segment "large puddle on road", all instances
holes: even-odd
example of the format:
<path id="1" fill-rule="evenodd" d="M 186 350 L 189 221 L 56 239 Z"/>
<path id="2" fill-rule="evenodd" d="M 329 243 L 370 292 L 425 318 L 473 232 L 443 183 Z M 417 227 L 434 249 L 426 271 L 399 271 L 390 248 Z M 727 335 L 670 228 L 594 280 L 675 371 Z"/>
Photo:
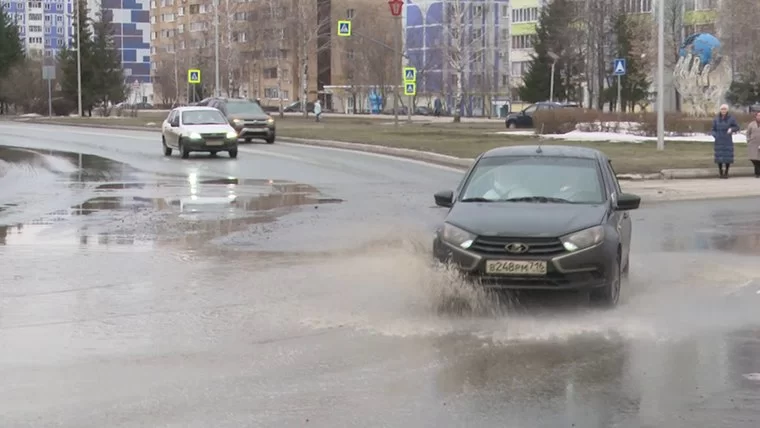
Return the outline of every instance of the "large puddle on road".
<path id="1" fill-rule="evenodd" d="M 263 179 L 241 179 L 234 177 L 207 177 L 192 171 L 184 176 L 147 174 L 122 163 L 96 156 L 64 152 L 36 151 L 12 148 L 0 148 L 0 187 L 6 189 L 5 196 L 0 189 L 0 245 L 127 245 L 146 248 L 171 242 L 195 249 L 218 237 L 245 230 L 255 225 L 271 223 L 284 215 L 306 207 L 317 209 L 321 205 L 340 203 L 341 199 L 325 197 L 319 190 L 309 184 Z M 15 211 L 17 216 L 35 205 L 44 211 L 33 220 L 18 222 L 3 218 L 3 212 Z M 66 200 L 80 200 L 65 207 Z M 47 210 L 55 200 L 60 206 Z"/>

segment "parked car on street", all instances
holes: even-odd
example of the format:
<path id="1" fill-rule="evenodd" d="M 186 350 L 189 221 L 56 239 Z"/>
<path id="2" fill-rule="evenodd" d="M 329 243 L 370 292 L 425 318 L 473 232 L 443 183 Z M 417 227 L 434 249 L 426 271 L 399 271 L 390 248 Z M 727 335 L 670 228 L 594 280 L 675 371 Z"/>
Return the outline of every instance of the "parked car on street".
<path id="1" fill-rule="evenodd" d="M 505 119 L 506 127 L 510 129 L 521 128 L 534 128 L 533 116 L 537 111 L 562 108 L 580 108 L 577 103 L 545 102 L 538 102 L 527 107 L 520 112 L 514 113 L 510 113 Z"/>
<path id="2" fill-rule="evenodd" d="M 467 278 L 493 288 L 535 290 L 588 290 L 592 301 L 607 307 L 615 306 L 619 300 L 622 276 L 628 272 L 632 227 L 629 211 L 639 207 L 640 198 L 621 190 L 610 160 L 598 150 L 567 146 L 516 146 L 493 149 L 479 156 L 464 177 L 458 188 L 437 193 L 435 199 L 436 205 L 449 208 L 444 224 L 437 230 L 433 245 L 434 256 L 438 261 L 453 265 Z"/>
<path id="3" fill-rule="evenodd" d="M 179 151 L 182 158 L 186 160 L 191 152 L 208 152 L 213 155 L 226 150 L 231 158 L 236 158 L 238 154 L 237 131 L 228 122 L 226 117 L 217 109 L 211 107 L 193 106 L 187 107 L 179 107 L 172 110 L 162 124 L 162 145 L 165 156 L 171 156 L 174 149 Z"/>

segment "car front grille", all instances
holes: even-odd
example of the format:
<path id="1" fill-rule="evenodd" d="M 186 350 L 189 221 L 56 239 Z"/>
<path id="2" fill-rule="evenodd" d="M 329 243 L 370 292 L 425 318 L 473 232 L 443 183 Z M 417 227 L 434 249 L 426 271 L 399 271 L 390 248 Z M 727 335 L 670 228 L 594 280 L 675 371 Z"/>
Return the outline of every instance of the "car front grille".
<path id="1" fill-rule="evenodd" d="M 265 120 L 249 120 L 244 122 L 244 126 L 263 126 L 267 124 L 267 121 Z"/>
<path id="2" fill-rule="evenodd" d="M 205 139 L 223 139 L 226 137 L 226 133 L 205 133 L 200 135 Z"/>
<path id="3" fill-rule="evenodd" d="M 565 251 L 565 250 L 560 240 L 556 238 L 526 238 L 481 236 L 475 239 L 469 249 L 477 253 L 488 256 L 522 256 L 526 255 L 547 256 L 559 254 Z M 519 243 L 527 246 L 528 250 L 522 253 L 512 253 L 506 250 L 506 246 L 511 243 Z"/>

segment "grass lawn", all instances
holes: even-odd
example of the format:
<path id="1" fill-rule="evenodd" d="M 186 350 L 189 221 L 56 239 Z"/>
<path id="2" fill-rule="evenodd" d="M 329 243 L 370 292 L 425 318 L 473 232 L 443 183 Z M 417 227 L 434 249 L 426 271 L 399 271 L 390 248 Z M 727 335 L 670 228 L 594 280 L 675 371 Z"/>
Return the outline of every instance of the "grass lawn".
<path id="1" fill-rule="evenodd" d="M 397 129 L 391 116 L 388 120 L 360 118 L 344 118 L 330 117 L 317 124 L 311 116 L 308 120 L 299 117 L 287 116 L 277 119 L 277 136 L 284 137 L 330 140 L 380 145 L 428 151 L 460 157 L 470 158 L 494 147 L 537 143 L 539 139 L 534 136 L 494 134 L 506 129 L 501 121 L 486 122 L 440 123 L 414 122 L 410 124 L 403 121 Z M 669 168 L 686 168 L 713 167 L 711 143 L 689 142 L 666 142 L 666 149 L 662 152 L 656 151 L 656 143 L 617 143 L 552 140 L 542 140 L 543 145 L 565 144 L 599 149 L 610 157 L 618 173 L 650 173 Z M 128 118 L 60 118 L 39 120 L 48 123 L 87 123 L 104 125 L 143 126 L 153 121 L 158 128 L 167 113 L 144 113 L 140 117 Z"/>

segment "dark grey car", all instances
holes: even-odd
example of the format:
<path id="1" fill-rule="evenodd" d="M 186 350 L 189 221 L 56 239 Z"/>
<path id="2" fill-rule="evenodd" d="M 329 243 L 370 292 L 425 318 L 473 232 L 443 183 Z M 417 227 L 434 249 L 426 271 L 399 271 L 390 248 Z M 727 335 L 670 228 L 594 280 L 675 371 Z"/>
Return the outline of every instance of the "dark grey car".
<path id="1" fill-rule="evenodd" d="M 622 274 L 628 272 L 632 225 L 628 211 L 639 207 L 640 197 L 622 192 L 610 161 L 604 154 L 597 150 L 566 146 L 516 146 L 494 149 L 479 156 L 466 174 L 456 190 L 439 192 L 435 196 L 436 205 L 450 208 L 443 226 L 436 231 L 433 248 L 435 257 L 441 262 L 453 264 L 467 277 L 493 288 L 539 290 L 590 290 L 591 300 L 604 306 L 615 306 L 619 300 Z"/>

